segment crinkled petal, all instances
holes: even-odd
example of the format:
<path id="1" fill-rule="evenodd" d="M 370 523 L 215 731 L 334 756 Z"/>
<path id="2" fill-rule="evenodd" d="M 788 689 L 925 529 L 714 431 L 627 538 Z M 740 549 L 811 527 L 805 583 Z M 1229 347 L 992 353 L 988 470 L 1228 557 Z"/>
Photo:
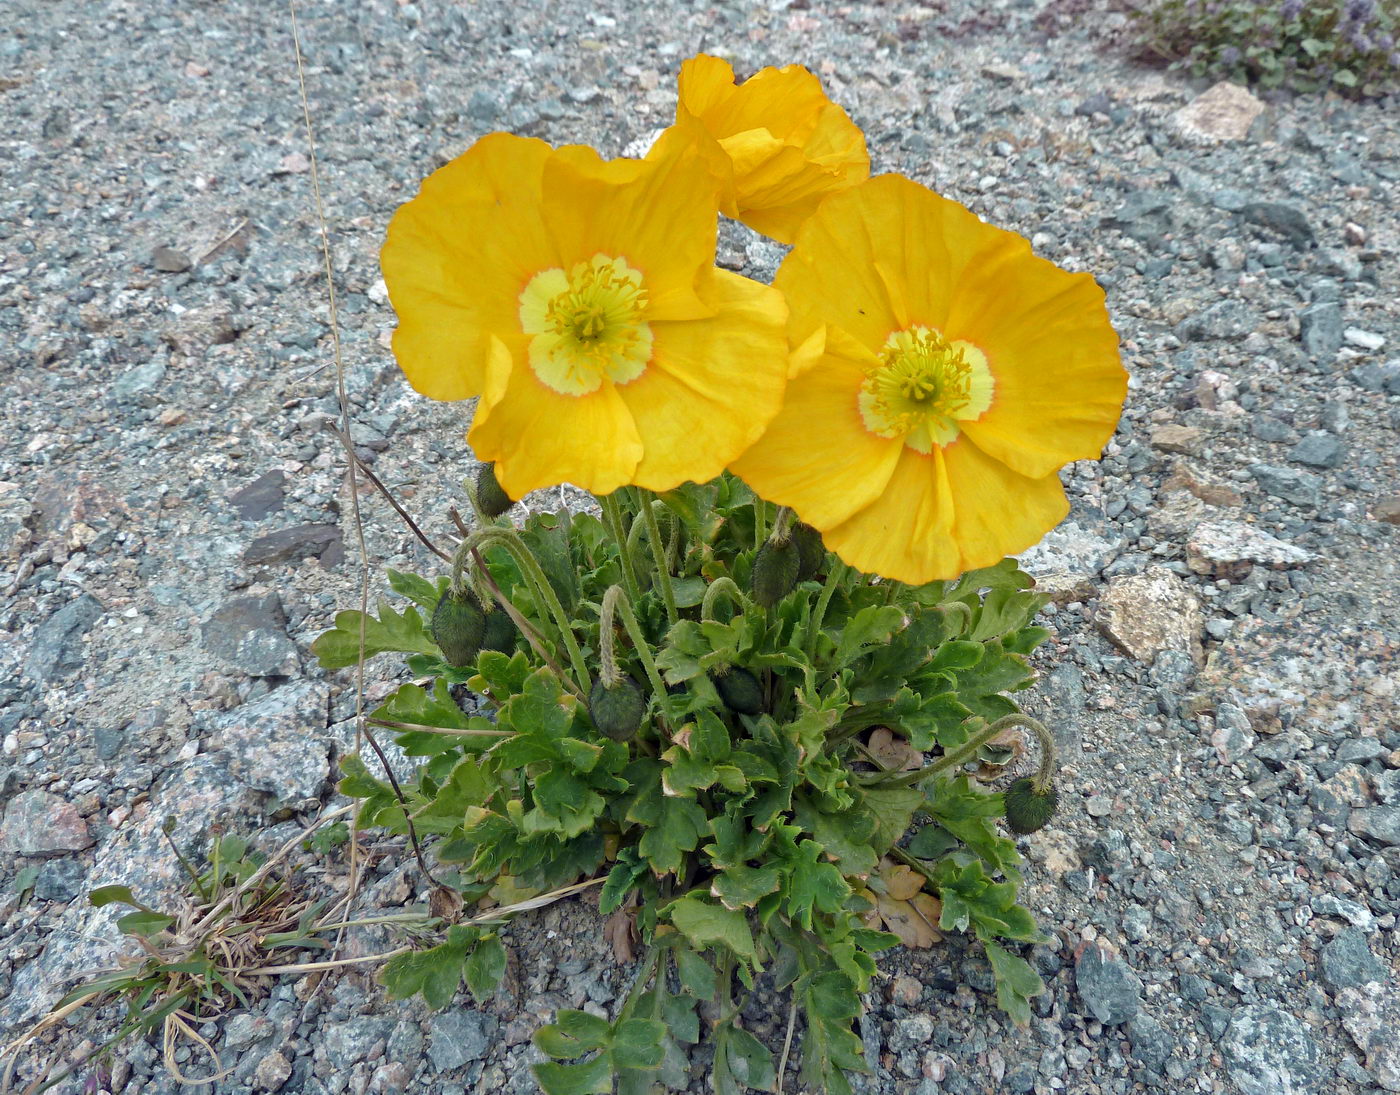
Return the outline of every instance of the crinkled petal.
<path id="1" fill-rule="evenodd" d="M 964 437 L 942 449 L 953 501 L 954 511 L 953 533 L 961 558 L 961 571 L 992 565 L 1003 557 L 1028 549 L 1068 514 L 1069 506 L 1057 472 L 1034 478 L 1022 476 Z"/>
<path id="2" fill-rule="evenodd" d="M 542 383 L 523 360 L 515 360 L 505 342 L 492 338 L 486 384 L 467 438 L 479 460 L 496 462 L 496 477 L 510 498 L 519 498 L 534 490 L 566 482 L 601 496 L 631 482 L 644 448 L 632 417 L 611 381 L 605 381 L 597 391 L 583 396 L 562 395 Z"/>
<path id="3" fill-rule="evenodd" d="M 558 265 L 559 261 L 540 214 L 541 178 L 551 148 L 542 141 L 492 133 L 424 180 L 418 195 L 401 207 L 391 221 L 381 256 L 385 282 L 400 323 L 393 337 L 393 352 L 413 388 L 431 399 L 462 400 L 482 392 L 491 333 L 516 330 L 519 292 L 537 271 Z"/>
<path id="4" fill-rule="evenodd" d="M 874 358 L 857 343 L 837 330 L 828 330 L 824 353 L 790 382 L 783 407 L 761 438 L 730 465 L 732 470 L 766 500 L 791 507 L 801 519 L 823 531 L 876 500 L 886 488 L 904 445 L 878 436 L 865 428 L 857 403 L 861 383 Z"/>
<path id="5" fill-rule="evenodd" d="M 790 361 L 786 330 L 787 309 L 781 294 L 769 287 L 717 268 L 707 282 L 703 295 L 716 314 L 703 321 L 652 323 L 653 353 L 651 362 L 637 380 L 618 386 L 617 391 L 631 413 L 645 448 L 632 482 L 653 490 L 668 490 L 688 480 L 703 482 L 716 476 L 761 434 L 781 406 Z"/>
<path id="6" fill-rule="evenodd" d="M 561 147 L 546 163 L 543 177 L 544 219 L 560 252 L 566 259 L 566 267 L 599 254 L 622 259 L 641 273 L 648 294 L 647 321 L 699 319 L 711 313 L 696 292 L 696 282 L 714 262 L 719 201 L 714 177 L 698 150 L 677 144 L 670 155 L 644 160 L 602 160 L 593 149 L 582 146 Z"/>

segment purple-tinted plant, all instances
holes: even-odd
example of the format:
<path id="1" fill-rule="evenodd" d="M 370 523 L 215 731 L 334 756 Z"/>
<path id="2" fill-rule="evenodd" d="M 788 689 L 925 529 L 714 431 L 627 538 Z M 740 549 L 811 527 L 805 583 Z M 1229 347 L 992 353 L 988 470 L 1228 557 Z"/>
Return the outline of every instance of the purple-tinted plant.
<path id="1" fill-rule="evenodd" d="M 1270 88 L 1285 87 L 1304 92 L 1332 89 L 1356 97 L 1377 97 L 1400 87 L 1400 50 L 1396 50 L 1396 37 L 1400 30 L 1400 0 L 1217 0 L 1204 4 L 1194 0 L 1154 0 L 1137 12 L 1143 50 L 1197 76 L 1223 77 Z"/>

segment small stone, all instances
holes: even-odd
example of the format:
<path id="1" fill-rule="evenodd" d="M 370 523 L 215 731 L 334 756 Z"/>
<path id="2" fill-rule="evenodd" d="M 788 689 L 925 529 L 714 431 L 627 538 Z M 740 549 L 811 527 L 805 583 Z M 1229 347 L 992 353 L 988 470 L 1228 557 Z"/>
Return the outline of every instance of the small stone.
<path id="1" fill-rule="evenodd" d="M 78 858 L 66 857 L 47 860 L 41 867 L 34 886 L 34 896 L 40 900 L 63 902 L 71 901 L 82 892 L 88 873 L 88 867 Z"/>
<path id="2" fill-rule="evenodd" d="M 1377 960 L 1367 944 L 1365 936 L 1355 929 L 1348 927 L 1339 932 L 1320 952 L 1320 967 L 1323 980 L 1335 990 L 1358 987 L 1373 981 L 1384 981 L 1388 975 L 1386 967 Z"/>
<path id="3" fill-rule="evenodd" d="M 1320 916 L 1334 917 L 1343 919 L 1362 932 L 1369 932 L 1374 927 L 1375 917 L 1364 904 L 1332 894 L 1323 894 L 1312 899 L 1312 906 L 1314 913 Z"/>
<path id="4" fill-rule="evenodd" d="M 485 1057 L 498 1027 L 497 1019 L 478 1011 L 465 1009 L 436 1014 L 430 1021 L 428 1056 L 435 1071 L 441 1072 L 450 1070 Z"/>
<path id="5" fill-rule="evenodd" d="M 1320 1092 L 1327 1073 L 1320 1048 L 1300 1021 L 1283 1010 L 1262 1005 L 1249 1005 L 1235 1010 L 1221 1044 L 1221 1050 L 1232 1078 L 1242 1095 L 1313 1095 Z"/>
<path id="6" fill-rule="evenodd" d="M 1175 1040 L 1156 1020 L 1145 1014 L 1138 1014 L 1127 1023 L 1126 1028 L 1134 1056 L 1149 1068 L 1161 1070 L 1176 1048 Z"/>
<path id="7" fill-rule="evenodd" d="M 1342 334 L 1347 343 L 1369 351 L 1375 351 L 1380 349 L 1385 345 L 1387 340 L 1383 335 L 1357 328 L 1346 328 Z"/>
<path id="8" fill-rule="evenodd" d="M 1334 754 L 1334 759 L 1343 763 L 1354 763 L 1363 764 L 1383 757 L 1387 752 L 1385 745 L 1374 737 L 1351 738 L 1340 744 Z"/>
<path id="9" fill-rule="evenodd" d="M 1305 435 L 1289 452 L 1288 459 L 1293 462 L 1326 469 L 1336 468 L 1342 461 L 1344 453 L 1343 445 L 1338 438 L 1324 431 L 1314 431 Z"/>
<path id="10" fill-rule="evenodd" d="M 1086 812 L 1093 818 L 1102 818 L 1113 812 L 1113 800 L 1110 795 L 1096 794 L 1089 797 L 1085 805 Z"/>
<path id="11" fill-rule="evenodd" d="M 1244 139 L 1265 105 L 1243 87 L 1229 82 L 1220 82 L 1171 115 L 1168 123 L 1183 137 L 1190 142 L 1207 144 Z"/>
<path id="12" fill-rule="evenodd" d="M 244 553 L 244 562 L 249 565 L 264 565 L 316 557 L 327 568 L 337 566 L 344 558 L 343 537 L 338 526 L 326 524 L 304 524 L 257 537 Z"/>
<path id="13" fill-rule="evenodd" d="M 1198 451 L 1203 434 L 1202 430 L 1196 427 L 1180 425 L 1164 425 L 1151 430 L 1150 445 L 1159 451 L 1182 454 L 1193 454 Z"/>
<path id="14" fill-rule="evenodd" d="M 286 618 L 279 595 L 274 592 L 261 597 L 242 597 L 226 602 L 202 626 L 203 645 L 227 666 L 252 676 L 290 676 L 300 674 L 301 663 L 296 644 L 285 634 Z"/>
<path id="15" fill-rule="evenodd" d="M 155 248 L 152 254 L 151 261 L 153 266 L 157 271 L 167 273 L 180 273 L 188 271 L 193 265 L 190 257 L 184 252 L 162 245 Z"/>
<path id="16" fill-rule="evenodd" d="M 1316 508 L 1321 504 L 1322 480 L 1312 473 L 1284 467 L 1261 464 L 1254 464 L 1247 469 L 1262 490 L 1297 506 L 1308 508 Z"/>
<path id="17" fill-rule="evenodd" d="M 1393 846 L 1400 845 L 1400 807 L 1392 806 L 1376 806 L 1374 807 L 1352 810 L 1348 826 L 1351 832 L 1383 845 Z"/>
<path id="18" fill-rule="evenodd" d="M 44 857 L 61 855 L 86 849 L 94 843 L 86 822 L 72 804 L 47 791 L 35 789 L 22 792 L 10 800 L 0 824 L 0 848 L 24 856 Z"/>
<path id="19" fill-rule="evenodd" d="M 252 1077 L 255 1090 L 269 1092 L 277 1092 L 283 1087 L 292 1074 L 292 1066 L 287 1058 L 279 1050 L 274 1050 L 262 1058 L 255 1070 Z"/>
<path id="20" fill-rule="evenodd" d="M 1218 301 L 1201 311 L 1189 316 L 1176 326 L 1175 334 L 1183 341 L 1220 339 L 1225 340 L 1240 340 L 1258 329 L 1263 319 L 1259 313 L 1241 301 L 1232 298 Z"/>
<path id="21" fill-rule="evenodd" d="M 275 469 L 261 475 L 229 496 L 229 502 L 244 520 L 258 521 L 283 508 L 286 476 L 281 470 Z"/>
<path id="22" fill-rule="evenodd" d="M 1300 250 L 1315 244 L 1315 233 L 1304 212 L 1296 206 L 1278 202 L 1257 202 L 1248 204 L 1240 211 L 1245 220 L 1283 237 L 1294 247 Z"/>
<path id="23" fill-rule="evenodd" d="M 1400 1028 L 1400 989 L 1392 983 L 1377 981 L 1358 987 L 1344 989 L 1337 997 L 1336 1003 L 1342 1012 L 1342 1024 L 1365 1055 L 1365 1066 L 1372 1079 L 1386 1091 L 1400 1092 L 1400 1039 L 1396 1035 Z"/>
<path id="24" fill-rule="evenodd" d="M 1123 959 L 1096 942 L 1086 945 L 1077 957 L 1075 969 L 1076 988 L 1089 1013 L 1104 1025 L 1118 1025 L 1128 1021 L 1138 1014 L 1141 1004 L 1142 982 Z"/>
<path id="25" fill-rule="evenodd" d="M 889 990 L 889 996 L 892 1002 L 907 1006 L 912 1006 L 917 1003 L 923 992 L 923 984 L 916 978 L 902 974 L 894 978 Z"/>
<path id="26" fill-rule="evenodd" d="M 1353 222 L 1346 222 L 1344 226 L 1344 238 L 1347 244 L 1354 246 L 1363 246 L 1367 241 L 1368 236 L 1367 231 L 1364 227 Z"/>
<path id="27" fill-rule="evenodd" d="M 143 401 L 144 397 L 151 395 L 164 379 L 167 372 L 164 362 L 156 360 L 131 368 L 115 381 L 111 388 L 112 397 L 120 402 Z"/>
<path id="28" fill-rule="evenodd" d="M 1189 655 L 1199 664 L 1202 657 L 1200 634 L 1204 625 L 1197 598 L 1180 578 L 1164 568 L 1152 568 L 1143 574 L 1116 578 L 1109 583 L 1096 615 L 1097 624 L 1113 642 L 1139 662 L 1150 665 L 1163 650 L 1176 650 Z"/>
<path id="29" fill-rule="evenodd" d="M 1394 525 L 1400 525 L 1400 495 L 1391 495 L 1378 500 L 1372 507 L 1372 515 L 1376 520 Z"/>
<path id="30" fill-rule="evenodd" d="M 39 626 L 23 666 L 22 676 L 42 684 L 67 675 L 81 667 L 85 658 L 84 638 L 104 612 L 103 606 L 94 598 L 84 592 L 51 616 Z"/>
<path id="31" fill-rule="evenodd" d="M 1223 520 L 1203 523 L 1194 529 L 1186 542 L 1186 560 L 1192 571 L 1198 574 L 1237 579 L 1247 576 L 1255 564 L 1278 568 L 1306 565 L 1315 558 L 1313 553 L 1289 544 L 1260 529 L 1240 522 Z"/>
<path id="32" fill-rule="evenodd" d="M 295 174 L 306 173 L 310 167 L 310 162 L 307 156 L 299 151 L 294 151 L 282 157 L 274 174 Z"/>
<path id="33" fill-rule="evenodd" d="M 1343 323 L 1341 305 L 1333 300 L 1311 305 L 1298 313 L 1301 340 L 1304 348 L 1313 359 L 1329 363 L 1343 344 Z"/>

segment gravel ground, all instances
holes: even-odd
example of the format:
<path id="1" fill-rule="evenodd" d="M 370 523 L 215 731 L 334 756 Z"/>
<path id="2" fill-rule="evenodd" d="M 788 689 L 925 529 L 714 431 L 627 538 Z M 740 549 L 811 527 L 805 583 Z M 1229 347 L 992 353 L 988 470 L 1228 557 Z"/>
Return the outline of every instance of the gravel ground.
<path id="1" fill-rule="evenodd" d="M 1048 986 L 1029 1031 L 1012 1031 L 993 1005 L 989 966 L 957 941 L 889 958 L 862 1031 L 876 1069 L 866 1092 L 1238 1092 L 1242 1095 L 1400 1091 L 1400 728 L 1394 713 L 1400 677 L 1400 444 L 1400 113 L 1396 104 L 1286 98 L 1267 104 L 1237 140 L 1203 144 L 1178 112 L 1205 89 L 1132 64 L 1110 43 L 1122 17 L 1091 3 L 682 3 L 324 2 L 300 10 L 332 237 L 356 445 L 432 534 L 443 535 L 464 463 L 461 411 L 413 397 L 385 349 L 392 321 L 375 260 L 386 221 L 423 175 L 493 128 L 620 151 L 670 120 L 676 66 L 699 48 L 731 54 L 740 70 L 793 61 L 809 64 L 868 133 L 877 170 L 901 170 L 1031 238 L 1040 254 L 1100 275 L 1133 378 L 1127 413 L 1105 459 L 1067 472 L 1074 513 L 1026 562 L 1056 597 L 1033 706 L 1063 742 L 1062 810 L 1051 829 L 1028 839 L 1027 901 L 1060 942 L 1034 953 Z M 0 916 L 0 1031 L 10 1037 L 119 946 L 108 911 L 86 907 L 89 887 L 122 881 L 158 905 L 179 890 L 179 871 L 158 830 L 173 815 L 178 843 L 197 849 L 222 826 L 274 843 L 331 800 L 332 763 L 352 740 L 350 675 L 318 671 L 306 646 L 356 594 L 356 548 L 338 439 L 321 269 L 286 10 L 250 1 L 10 0 L 0 35 L 0 382 L 9 425 L 0 443 Z M 559 1006 L 608 1006 L 626 987 L 588 906 L 570 900 L 516 924 L 507 989 L 487 1008 L 386 1004 L 364 972 L 280 986 L 205 1031 L 234 1070 L 212 1092 L 530 1092 L 531 1031 Z M 173 1092 L 156 1045 L 135 1042 L 64 1089 Z M 365 910 L 425 897 L 398 846 L 373 847 Z M 432 568 L 385 505 L 366 501 L 366 535 L 376 565 Z M 115 1030 L 116 1011 L 70 1019 L 17 1068 L 70 1059 Z M 721 263 L 766 278 L 781 250 L 731 226 L 721 235 Z M 343 855 L 303 856 L 300 876 L 314 889 L 344 882 Z M 771 1037 L 785 1012 L 760 991 L 750 1025 Z M 391 937 L 375 930 L 350 938 L 348 954 L 382 950 Z"/>

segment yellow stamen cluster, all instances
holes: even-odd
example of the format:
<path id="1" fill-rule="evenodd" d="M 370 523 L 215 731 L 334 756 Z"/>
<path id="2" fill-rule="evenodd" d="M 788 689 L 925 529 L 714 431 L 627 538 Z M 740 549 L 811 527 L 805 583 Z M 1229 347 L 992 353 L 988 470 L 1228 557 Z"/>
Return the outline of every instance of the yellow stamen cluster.
<path id="1" fill-rule="evenodd" d="M 605 377 L 622 385 L 640 376 L 651 356 L 652 336 L 648 324 L 642 320 L 648 300 L 640 273 L 622 259 L 599 254 L 589 261 L 576 264 L 568 274 L 556 267 L 534 276 L 520 297 L 520 317 L 523 331 L 530 336 L 530 364 L 542 382 L 562 394 L 583 395 L 597 390 Z"/>
<path id="2" fill-rule="evenodd" d="M 880 354 L 879 365 L 871 368 L 860 390 L 859 405 L 866 427 L 879 436 L 903 440 L 910 448 L 922 453 L 930 452 L 933 444 L 945 445 L 958 435 L 957 421 L 978 418 L 990 404 L 992 380 L 983 356 L 972 344 L 951 342 L 935 329 L 917 326 L 890 335 Z"/>

